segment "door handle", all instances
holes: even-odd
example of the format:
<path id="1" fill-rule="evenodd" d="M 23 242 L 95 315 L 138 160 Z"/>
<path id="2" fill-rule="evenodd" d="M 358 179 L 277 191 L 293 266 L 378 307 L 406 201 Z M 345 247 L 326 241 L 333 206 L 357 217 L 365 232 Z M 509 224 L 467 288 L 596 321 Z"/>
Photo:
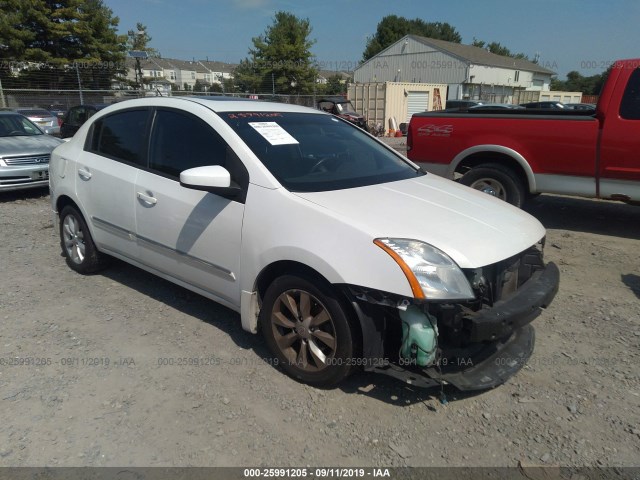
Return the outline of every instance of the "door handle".
<path id="1" fill-rule="evenodd" d="M 92 175 L 89 171 L 81 168 L 78 169 L 78 174 L 80 178 L 84 180 L 88 180 L 91 179 Z"/>
<path id="2" fill-rule="evenodd" d="M 157 199 L 155 197 L 147 195 L 141 192 L 137 192 L 137 198 L 146 203 L 150 205 L 154 205 L 157 203 Z"/>

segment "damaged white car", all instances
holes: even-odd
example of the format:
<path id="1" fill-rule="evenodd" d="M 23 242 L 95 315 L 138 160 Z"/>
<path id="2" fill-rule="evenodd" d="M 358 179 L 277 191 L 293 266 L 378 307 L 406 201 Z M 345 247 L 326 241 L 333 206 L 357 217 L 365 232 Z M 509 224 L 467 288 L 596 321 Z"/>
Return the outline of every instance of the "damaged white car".
<path id="1" fill-rule="evenodd" d="M 416 385 L 452 384 L 463 390 L 491 388 L 504 382 L 524 365 L 533 350 L 534 332 L 530 323 L 550 303 L 558 289 L 559 275 L 556 265 L 543 263 L 544 227 L 531 216 L 499 200 L 424 171 L 362 130 L 334 116 L 303 107 L 263 102 L 189 97 L 140 99 L 118 103 L 95 114 L 70 141 L 54 149 L 50 167 L 51 204 L 59 216 L 61 245 L 69 267 L 81 273 L 98 271 L 112 255 L 238 311 L 244 330 L 262 334 L 281 368 L 294 378 L 313 385 L 334 385 L 357 369 L 382 372 Z"/>

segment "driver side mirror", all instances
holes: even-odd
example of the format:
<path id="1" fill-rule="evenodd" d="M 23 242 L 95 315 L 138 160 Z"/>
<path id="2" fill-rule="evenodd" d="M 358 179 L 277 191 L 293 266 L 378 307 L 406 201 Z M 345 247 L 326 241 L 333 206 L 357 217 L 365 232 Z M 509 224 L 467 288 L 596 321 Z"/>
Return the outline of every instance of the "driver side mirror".
<path id="1" fill-rule="evenodd" d="M 180 173 L 180 185 L 186 188 L 210 192 L 226 198 L 231 199 L 235 197 L 240 193 L 241 189 L 238 185 L 231 181 L 230 172 L 223 167 L 218 165 L 206 166 L 191 168 Z"/>

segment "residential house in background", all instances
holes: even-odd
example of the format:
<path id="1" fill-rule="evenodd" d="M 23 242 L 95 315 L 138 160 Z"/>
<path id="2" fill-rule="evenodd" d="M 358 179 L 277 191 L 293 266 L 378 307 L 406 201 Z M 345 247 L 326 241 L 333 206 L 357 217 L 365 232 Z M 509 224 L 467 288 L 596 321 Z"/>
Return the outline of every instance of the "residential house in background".
<path id="1" fill-rule="evenodd" d="M 172 87 L 179 90 L 194 90 L 198 81 L 205 86 L 217 84 L 221 86 L 225 79 L 232 78 L 235 65 L 221 62 L 170 59 L 150 57 L 146 59 L 140 59 L 140 68 L 142 73 L 143 89 L 157 91 L 171 91 Z M 135 83 L 139 74 L 136 70 L 136 60 L 132 58 L 126 58 L 126 64 L 127 70 L 126 77 L 131 83 Z"/>
<path id="2" fill-rule="evenodd" d="M 340 71 L 322 70 L 318 70 L 317 84 L 327 84 L 328 80 L 333 77 L 337 75 L 340 79 L 340 84 L 345 84 L 349 82 L 353 76 L 353 72 Z"/>

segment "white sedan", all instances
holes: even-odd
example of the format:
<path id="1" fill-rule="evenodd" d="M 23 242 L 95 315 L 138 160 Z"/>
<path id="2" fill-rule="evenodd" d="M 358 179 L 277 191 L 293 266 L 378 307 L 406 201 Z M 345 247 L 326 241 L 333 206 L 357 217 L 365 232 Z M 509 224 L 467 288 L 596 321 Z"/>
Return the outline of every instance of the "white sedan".
<path id="1" fill-rule="evenodd" d="M 334 116 L 299 106 L 224 98 L 171 98 L 132 99 L 98 111 L 70 141 L 54 149 L 50 167 L 51 200 L 60 220 L 61 246 L 69 267 L 83 274 L 104 268 L 109 257 L 117 257 L 240 312 L 243 329 L 262 334 L 282 369 L 294 378 L 313 385 L 333 385 L 358 368 L 385 373 L 414 384 L 426 386 L 449 383 L 461 389 L 485 389 L 501 384 L 523 366 L 533 350 L 534 332 L 530 323 L 552 301 L 559 284 L 558 267 L 541 261 L 545 230 L 536 219 L 504 202 L 425 172 L 362 130 Z"/>

